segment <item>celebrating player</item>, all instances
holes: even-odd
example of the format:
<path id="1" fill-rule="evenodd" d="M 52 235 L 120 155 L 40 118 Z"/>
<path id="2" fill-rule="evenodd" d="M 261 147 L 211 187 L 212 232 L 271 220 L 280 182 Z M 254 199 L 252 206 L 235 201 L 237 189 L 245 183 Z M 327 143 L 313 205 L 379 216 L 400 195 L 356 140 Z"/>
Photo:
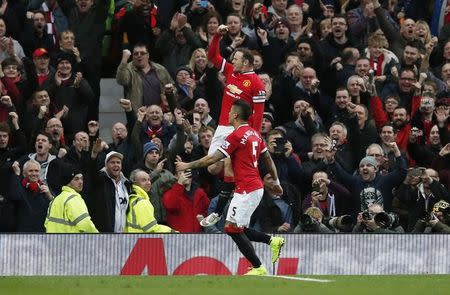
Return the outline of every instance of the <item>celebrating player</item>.
<path id="1" fill-rule="evenodd" d="M 232 238 L 243 255 L 249 260 L 253 267 L 246 275 L 266 275 L 267 271 L 256 254 L 251 241 L 262 242 L 271 246 L 273 264 L 277 261 L 284 243 L 284 239 L 280 237 L 271 237 L 264 233 L 248 228 L 251 216 L 263 197 L 263 184 L 258 169 L 258 159 L 261 155 L 275 183 L 273 188 L 276 193 L 281 195 L 283 192 L 278 179 L 276 168 L 260 135 L 257 131 L 249 126 L 247 122 L 251 112 L 250 106 L 242 100 L 235 100 L 229 112 L 229 121 L 235 130 L 228 136 L 223 144 L 213 153 L 193 162 L 185 163 L 180 161 L 176 162 L 177 170 L 181 171 L 194 168 L 205 167 L 217 162 L 226 157 L 230 157 L 234 169 L 236 188 L 227 213 L 224 231 Z"/>
<path id="2" fill-rule="evenodd" d="M 234 51 L 230 65 L 220 54 L 219 49 L 219 43 L 222 35 L 226 34 L 228 27 L 221 24 L 212 40 L 208 52 L 208 58 L 219 71 L 223 72 L 226 79 L 226 85 L 222 99 L 221 112 L 217 129 L 212 140 L 208 153 L 208 155 L 214 154 L 218 148 L 222 145 L 225 139 L 233 130 L 228 118 L 228 115 L 234 101 L 241 99 L 246 101 L 251 107 L 251 115 L 249 119 L 249 125 L 259 132 L 261 126 L 264 108 L 264 104 L 266 96 L 264 84 L 253 70 L 253 55 L 249 50 L 242 48 L 235 49 L 230 44 L 230 49 Z M 200 222 L 201 226 L 209 226 L 214 224 L 219 221 L 223 210 L 234 187 L 233 169 L 229 159 L 224 160 L 208 167 L 208 171 L 212 174 L 216 175 L 223 171 L 224 173 L 224 183 L 221 188 L 217 205 L 214 212 Z"/>

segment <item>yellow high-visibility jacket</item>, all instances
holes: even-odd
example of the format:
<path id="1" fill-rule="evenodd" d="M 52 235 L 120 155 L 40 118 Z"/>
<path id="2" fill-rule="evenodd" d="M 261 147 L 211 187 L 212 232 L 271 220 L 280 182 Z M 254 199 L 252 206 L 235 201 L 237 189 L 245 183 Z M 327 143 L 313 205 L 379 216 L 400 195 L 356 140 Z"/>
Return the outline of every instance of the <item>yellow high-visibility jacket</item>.
<path id="1" fill-rule="evenodd" d="M 159 225 L 156 220 L 154 216 L 154 208 L 150 201 L 147 193 L 143 189 L 136 185 L 132 185 L 132 193 L 129 197 L 129 206 L 127 210 L 127 215 L 126 224 L 124 232 L 129 233 L 165 233 L 176 232 L 169 227 L 164 225 Z"/>
<path id="2" fill-rule="evenodd" d="M 67 186 L 62 186 L 62 192 L 50 203 L 45 223 L 46 233 L 99 233 L 92 221 L 85 203 L 80 194 L 73 189 Z"/>

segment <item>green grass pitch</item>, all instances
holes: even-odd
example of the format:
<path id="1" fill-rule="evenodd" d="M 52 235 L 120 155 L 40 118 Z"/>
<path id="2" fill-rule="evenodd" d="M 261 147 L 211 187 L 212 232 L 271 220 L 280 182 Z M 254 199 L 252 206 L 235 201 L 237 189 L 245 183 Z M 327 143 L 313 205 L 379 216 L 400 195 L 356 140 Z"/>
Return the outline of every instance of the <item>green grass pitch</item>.
<path id="1" fill-rule="evenodd" d="M 0 294 L 11 295 L 17 294 L 48 295 L 56 294 L 60 295 L 85 294 L 99 295 L 140 294 L 156 294 L 160 295 L 171 294 L 195 295 L 224 294 L 236 295 L 240 294 L 251 295 L 260 295 L 267 294 L 276 295 L 287 294 L 291 295 L 298 294 L 305 295 L 312 294 L 316 295 L 323 294 L 343 295 L 356 294 L 366 295 L 373 294 L 379 295 L 396 294 L 400 295 L 425 294 L 450 294 L 450 275 L 412 275 L 406 276 L 391 275 L 387 276 L 301 276 L 297 278 L 310 278 L 333 281 L 326 283 L 292 280 L 276 277 L 211 276 L 167 276 L 163 277 L 149 276 L 110 276 L 70 277 L 0 277 Z"/>

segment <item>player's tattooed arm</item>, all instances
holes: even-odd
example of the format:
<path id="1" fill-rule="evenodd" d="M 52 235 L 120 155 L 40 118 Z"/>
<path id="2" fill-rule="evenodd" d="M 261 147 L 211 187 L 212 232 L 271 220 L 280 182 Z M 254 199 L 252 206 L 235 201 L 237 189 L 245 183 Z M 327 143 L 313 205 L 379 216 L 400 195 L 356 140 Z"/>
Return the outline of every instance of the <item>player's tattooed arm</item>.
<path id="1" fill-rule="evenodd" d="M 210 155 L 208 155 L 198 160 L 188 163 L 184 163 L 180 161 L 175 163 L 178 171 L 182 171 L 188 169 L 194 169 L 204 167 L 206 167 L 215 163 L 219 161 L 224 158 L 225 158 L 225 155 L 221 152 L 217 150 L 216 152 Z"/>

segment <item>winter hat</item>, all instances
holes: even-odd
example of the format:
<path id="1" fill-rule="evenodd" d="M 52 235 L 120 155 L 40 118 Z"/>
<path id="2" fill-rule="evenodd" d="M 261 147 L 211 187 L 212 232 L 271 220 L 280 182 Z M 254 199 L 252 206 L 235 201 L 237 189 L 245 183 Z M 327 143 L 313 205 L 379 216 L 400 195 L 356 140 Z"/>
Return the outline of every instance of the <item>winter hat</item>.
<path id="1" fill-rule="evenodd" d="M 375 157 L 371 156 L 366 156 L 360 161 L 359 166 L 366 165 L 371 165 L 377 169 L 378 167 L 378 163 Z"/>
<path id="2" fill-rule="evenodd" d="M 75 58 L 73 54 L 68 53 L 64 52 L 60 52 L 55 58 L 55 68 L 57 68 L 58 64 L 63 61 L 66 60 L 71 64 L 72 68 L 72 72 L 74 72 L 74 68 L 76 64 Z"/>
<path id="3" fill-rule="evenodd" d="M 263 114 L 263 118 L 265 118 L 270 121 L 273 126 L 274 123 L 274 118 L 272 114 L 273 113 L 268 112 L 264 112 Z"/>
<path id="4" fill-rule="evenodd" d="M 188 68 L 190 67 L 185 66 L 181 66 L 176 69 L 175 76 L 179 73 L 178 72 L 183 70 L 188 72 L 191 77 L 192 77 L 193 73 L 192 69 Z"/>
<path id="5" fill-rule="evenodd" d="M 157 144 L 151 141 L 146 143 L 145 143 L 143 147 L 143 153 L 144 159 L 148 153 L 153 150 L 157 150 L 159 154 L 160 150 Z"/>
<path id="6" fill-rule="evenodd" d="M 107 163 L 112 157 L 117 157 L 121 160 L 123 160 L 123 155 L 121 153 L 114 151 L 109 152 L 106 156 L 105 161 L 105 167 Z"/>
<path id="7" fill-rule="evenodd" d="M 82 174 L 82 172 L 78 167 L 74 166 L 67 166 L 66 168 L 62 169 L 61 176 L 61 182 L 64 186 L 65 185 L 69 184 L 74 177 L 78 174 Z"/>

